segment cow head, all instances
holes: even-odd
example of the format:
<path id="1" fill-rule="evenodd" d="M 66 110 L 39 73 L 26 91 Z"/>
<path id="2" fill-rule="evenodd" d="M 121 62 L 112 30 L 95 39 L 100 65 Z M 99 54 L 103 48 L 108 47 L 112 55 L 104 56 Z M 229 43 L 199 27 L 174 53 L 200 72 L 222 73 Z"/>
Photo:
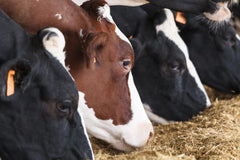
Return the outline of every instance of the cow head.
<path id="1" fill-rule="evenodd" d="M 196 72 L 195 68 L 189 58 L 187 47 L 179 35 L 172 12 L 168 9 L 164 9 L 145 21 L 144 26 L 139 31 L 137 37 L 131 40 L 136 54 L 136 59 L 133 71 L 134 80 L 142 100 L 145 104 L 145 109 L 147 112 L 150 119 L 159 123 L 167 123 L 167 120 L 187 120 L 201 111 L 207 106 L 210 105 L 210 102 Z M 152 30 L 152 33 L 149 31 Z"/>
<path id="2" fill-rule="evenodd" d="M 61 50 L 64 46 L 64 40 L 61 32 L 54 28 L 50 28 L 40 31 L 37 35 L 31 36 L 10 19 L 1 10 L 0 15 L 0 49 L 0 70 L 1 74 L 0 85 L 0 152 L 0 156 L 3 160 L 12 159 L 10 160 L 55 159 L 69 159 L 73 160 L 86 159 L 92 159 L 93 157 L 88 138 L 84 130 L 84 126 L 80 117 L 77 112 L 78 100 L 78 92 L 73 80 L 69 74 L 58 59 L 63 56 L 63 51 Z M 58 55 L 50 53 L 45 49 L 52 50 L 59 50 Z"/>
<path id="3" fill-rule="evenodd" d="M 172 1 L 164 0 L 105 0 L 111 5 L 118 5 L 133 6 L 137 6 L 149 3 L 154 5 L 159 8 L 167 8 L 178 11 L 193 13 L 199 14 L 199 18 L 202 20 L 207 21 L 211 23 L 212 27 L 216 27 L 217 26 L 223 22 L 228 21 L 231 17 L 231 13 L 228 7 L 229 3 L 231 0 L 183 0 L 170 0 Z M 72 0 L 76 3 L 81 3 L 79 2 L 84 0 Z"/>
<path id="4" fill-rule="evenodd" d="M 232 25 L 228 23 L 223 27 L 214 32 L 209 30 L 209 26 L 203 23 L 199 23 L 192 17 L 187 18 L 187 23 L 180 33 L 182 37 L 188 46 L 189 50 L 190 57 L 196 67 L 202 82 L 218 90 L 229 93 L 240 93 L 240 76 L 239 72 L 240 62 L 240 39 Z"/>
<path id="5" fill-rule="evenodd" d="M 134 63 L 134 54 L 130 43 L 117 27 L 112 19 L 109 6 L 103 1 L 94 0 L 84 3 L 81 7 L 85 9 L 89 16 L 92 18 L 91 23 L 91 29 L 86 32 L 81 30 L 80 37 L 82 44 L 83 61 L 76 64 L 71 63 L 71 70 L 70 71 L 75 79 L 78 89 L 84 93 L 80 93 L 80 105 L 84 104 L 86 106 L 78 109 L 83 115 L 86 125 L 88 133 L 113 145 L 114 148 L 126 151 L 129 151 L 136 147 L 141 147 L 146 144 L 149 139 L 153 136 L 153 129 L 151 123 L 148 119 L 133 81 L 132 76 L 130 71 Z"/>

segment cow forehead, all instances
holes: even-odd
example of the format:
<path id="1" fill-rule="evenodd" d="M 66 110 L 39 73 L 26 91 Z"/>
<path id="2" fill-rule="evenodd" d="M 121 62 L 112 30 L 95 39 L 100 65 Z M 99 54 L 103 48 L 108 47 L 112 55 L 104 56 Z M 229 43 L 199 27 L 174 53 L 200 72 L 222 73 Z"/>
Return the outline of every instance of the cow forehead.
<path id="1" fill-rule="evenodd" d="M 159 31 L 163 32 L 165 36 L 171 40 L 179 47 L 186 57 L 187 59 L 188 55 L 188 51 L 186 46 L 181 38 L 178 34 L 179 31 L 175 23 L 174 18 L 174 17 L 171 11 L 167 9 L 164 9 L 164 11 L 166 15 L 167 18 L 166 19 L 163 23 L 156 26 L 156 33 L 161 32 Z"/>
<path id="2" fill-rule="evenodd" d="M 206 98 L 207 98 L 207 105 L 210 106 L 210 100 L 209 100 L 206 92 L 202 84 L 194 66 L 189 57 L 189 55 L 188 50 L 186 45 L 178 33 L 179 31 L 176 25 L 173 14 L 169 9 L 164 9 L 164 11 L 166 15 L 166 19 L 163 23 L 156 26 L 156 33 L 161 32 L 170 40 L 176 44 L 183 53 L 185 55 L 187 66 L 188 69 L 190 74 L 195 80 L 198 86 L 203 92 L 204 93 Z"/>
<path id="3" fill-rule="evenodd" d="M 106 19 L 109 22 L 115 25 L 116 27 L 115 26 L 115 31 L 119 38 L 126 42 L 131 46 L 131 44 L 127 37 L 123 34 L 117 26 L 112 18 L 112 17 L 110 13 L 110 9 L 109 5 L 105 4 L 105 5 L 98 8 L 98 13 L 99 15 L 98 20 L 102 18 Z"/>

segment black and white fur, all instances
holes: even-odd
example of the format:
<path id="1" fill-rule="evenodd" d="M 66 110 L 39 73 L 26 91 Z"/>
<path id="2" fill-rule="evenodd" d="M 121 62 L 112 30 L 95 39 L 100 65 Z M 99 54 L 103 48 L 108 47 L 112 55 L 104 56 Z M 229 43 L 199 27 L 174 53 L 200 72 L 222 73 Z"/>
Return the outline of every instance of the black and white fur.
<path id="1" fill-rule="evenodd" d="M 64 43 L 58 43 L 64 41 L 61 32 L 55 28 L 49 28 L 39 31 L 37 35 L 31 35 L 26 32 L 17 24 L 12 20 L 0 9 L 0 71 L 1 75 L 0 82 L 0 145 L 0 156 L 2 160 L 40 160 L 67 159 L 71 160 L 88 159 L 94 159 L 89 141 L 81 118 L 77 111 L 79 97 L 77 88 L 72 78 L 59 59 L 63 53 Z M 14 77 L 14 83 L 15 91 L 13 95 L 7 96 L 6 93 L 7 77 L 9 70 L 14 70 L 16 73 Z M 60 51 L 57 53 L 51 53 L 49 48 Z M 53 46 L 45 44 L 51 44 L 55 41 Z"/>
<path id="2" fill-rule="evenodd" d="M 155 12 L 149 13 L 139 7 L 133 7 L 115 6 L 111 8 L 112 16 L 119 27 L 128 37 L 133 34 L 133 39 L 131 40 L 135 53 L 135 63 L 132 72 L 133 72 L 134 80 L 142 100 L 145 104 L 145 109 L 147 112 L 150 119 L 159 123 L 166 123 L 169 121 L 187 120 L 198 113 L 211 104 L 195 69 L 189 58 L 187 47 L 179 35 L 172 12 L 167 9 L 162 9 Z"/>
<path id="3" fill-rule="evenodd" d="M 220 28 L 215 32 L 208 28 L 211 27 L 204 23 L 197 21 L 193 15 L 185 15 L 187 22 L 185 25 L 181 25 L 181 30 L 180 34 L 183 39 L 189 48 L 189 52 L 190 58 L 193 62 L 196 68 L 203 83 L 220 91 L 233 94 L 240 93 L 240 41 L 239 37 L 234 28 L 230 23 L 226 23 L 226 25 Z"/>

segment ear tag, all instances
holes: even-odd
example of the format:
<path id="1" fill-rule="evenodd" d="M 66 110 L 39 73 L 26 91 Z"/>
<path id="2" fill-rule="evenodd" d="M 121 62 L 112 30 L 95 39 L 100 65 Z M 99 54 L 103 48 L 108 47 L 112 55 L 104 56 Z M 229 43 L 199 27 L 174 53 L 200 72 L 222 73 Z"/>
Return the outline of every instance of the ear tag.
<path id="1" fill-rule="evenodd" d="M 177 21 L 175 22 L 178 22 L 182 24 L 186 24 L 186 18 L 184 17 L 182 12 L 177 12 L 175 20 Z"/>
<path id="2" fill-rule="evenodd" d="M 94 57 L 93 62 L 94 63 L 96 63 L 96 57 Z"/>
<path id="3" fill-rule="evenodd" d="M 9 70 L 7 80 L 7 88 L 6 95 L 9 96 L 13 95 L 15 92 L 14 80 L 15 70 Z"/>
<path id="4" fill-rule="evenodd" d="M 132 35 L 128 38 L 131 39 L 133 38 L 133 35 Z"/>

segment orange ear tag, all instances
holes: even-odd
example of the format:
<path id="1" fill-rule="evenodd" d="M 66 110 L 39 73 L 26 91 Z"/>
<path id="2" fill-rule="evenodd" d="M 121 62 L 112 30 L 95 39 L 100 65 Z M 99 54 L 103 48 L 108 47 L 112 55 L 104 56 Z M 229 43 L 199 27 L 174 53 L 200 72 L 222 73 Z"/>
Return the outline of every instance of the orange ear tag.
<path id="1" fill-rule="evenodd" d="M 186 24 L 186 18 L 184 17 L 182 12 L 177 12 L 175 20 L 177 21 L 175 22 L 178 22 L 182 24 Z"/>
<path id="2" fill-rule="evenodd" d="M 13 95 L 15 92 L 14 79 L 15 71 L 13 70 L 9 70 L 7 80 L 7 88 L 6 95 L 9 96 Z"/>
<path id="3" fill-rule="evenodd" d="M 133 35 L 132 35 L 128 38 L 131 39 L 133 38 Z"/>

